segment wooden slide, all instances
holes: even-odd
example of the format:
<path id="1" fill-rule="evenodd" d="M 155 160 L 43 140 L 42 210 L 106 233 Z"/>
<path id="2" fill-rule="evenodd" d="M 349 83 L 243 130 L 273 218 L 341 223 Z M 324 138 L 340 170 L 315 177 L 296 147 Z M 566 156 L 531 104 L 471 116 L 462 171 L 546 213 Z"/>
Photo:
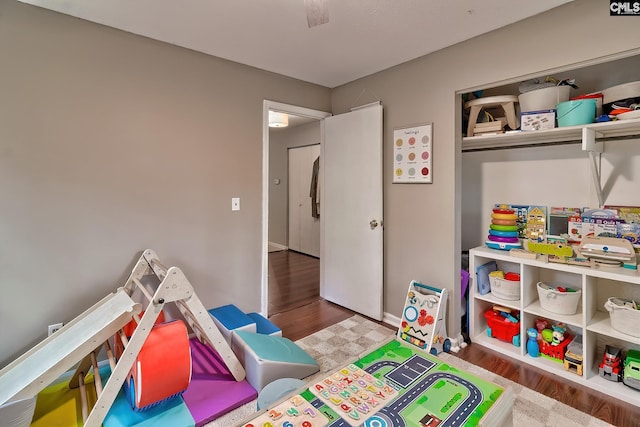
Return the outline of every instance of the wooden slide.
<path id="1" fill-rule="evenodd" d="M 113 372 L 106 384 L 102 386 L 99 375 L 95 375 L 97 402 L 90 411 L 83 398 L 84 427 L 99 427 L 106 416 L 164 305 L 171 302 L 176 304 L 193 331 L 200 341 L 213 347 L 221 357 L 236 380 L 241 382 L 245 377 L 245 370 L 227 343 L 181 270 L 176 267 L 167 268 L 162 265 L 154 251 L 146 249 L 138 260 L 124 286 L 100 301 L 0 371 L 0 406 L 5 403 L 35 396 L 63 374 L 77 365 L 75 372 L 69 383 L 70 388 L 80 387 L 83 393 L 85 375 L 91 370 L 98 372 L 96 355 L 105 344 Z M 133 334 L 126 342 L 125 350 L 116 363 L 112 356 L 108 340 L 115 334 L 123 335 L 121 329 L 135 317 L 138 325 Z M 140 281 L 143 277 L 152 274 L 161 281 L 153 295 Z M 140 290 L 149 302 L 139 319 L 143 306 L 132 299 L 133 291 Z"/>

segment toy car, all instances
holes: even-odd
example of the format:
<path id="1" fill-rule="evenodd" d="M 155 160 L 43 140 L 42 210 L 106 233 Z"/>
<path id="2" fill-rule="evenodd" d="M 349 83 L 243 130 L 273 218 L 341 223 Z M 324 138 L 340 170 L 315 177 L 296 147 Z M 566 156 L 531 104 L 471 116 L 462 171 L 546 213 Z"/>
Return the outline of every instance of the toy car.
<path id="1" fill-rule="evenodd" d="M 638 390 L 640 390 L 640 351 L 636 350 L 628 350 L 626 358 L 624 364 L 624 368 L 623 383 L 628 386 Z"/>
<path id="2" fill-rule="evenodd" d="M 604 378 L 611 381 L 618 382 L 622 380 L 622 370 L 621 349 L 608 345 L 606 345 L 602 361 L 599 366 L 599 375 Z"/>

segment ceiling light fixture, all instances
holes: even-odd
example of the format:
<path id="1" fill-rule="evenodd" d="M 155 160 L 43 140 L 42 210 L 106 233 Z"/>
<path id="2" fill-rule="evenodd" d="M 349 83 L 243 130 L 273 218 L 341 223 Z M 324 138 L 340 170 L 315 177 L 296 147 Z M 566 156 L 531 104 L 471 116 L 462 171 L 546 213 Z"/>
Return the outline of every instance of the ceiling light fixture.
<path id="1" fill-rule="evenodd" d="M 288 117 L 286 114 L 272 111 L 269 111 L 269 127 L 274 127 L 279 128 L 288 126 Z"/>

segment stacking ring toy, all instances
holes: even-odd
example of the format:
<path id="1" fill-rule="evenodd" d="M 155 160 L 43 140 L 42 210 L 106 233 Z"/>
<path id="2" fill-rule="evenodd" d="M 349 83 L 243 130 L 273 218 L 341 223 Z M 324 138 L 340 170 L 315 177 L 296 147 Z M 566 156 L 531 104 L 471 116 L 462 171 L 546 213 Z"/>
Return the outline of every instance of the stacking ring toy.
<path id="1" fill-rule="evenodd" d="M 491 224 L 490 227 L 490 229 L 494 230 L 505 231 L 517 231 L 518 229 L 517 225 L 503 225 Z"/>
<path id="2" fill-rule="evenodd" d="M 488 238 L 489 240 L 494 242 L 509 243 L 516 243 L 519 241 L 517 237 L 503 237 L 499 236 L 489 235 Z"/>
<path id="3" fill-rule="evenodd" d="M 519 217 L 516 214 L 512 213 L 495 213 L 495 212 L 491 214 L 492 219 L 509 220 L 515 220 Z"/>
<path id="4" fill-rule="evenodd" d="M 489 230 L 489 235 L 497 236 L 502 237 L 518 237 L 518 232 L 516 231 L 507 231 L 493 230 Z"/>
<path id="5" fill-rule="evenodd" d="M 491 212 L 499 214 L 514 214 L 515 212 L 515 210 L 506 208 L 496 208 Z"/>
<path id="6" fill-rule="evenodd" d="M 492 223 L 494 224 L 501 225 L 516 225 L 516 220 L 498 219 L 492 219 Z"/>

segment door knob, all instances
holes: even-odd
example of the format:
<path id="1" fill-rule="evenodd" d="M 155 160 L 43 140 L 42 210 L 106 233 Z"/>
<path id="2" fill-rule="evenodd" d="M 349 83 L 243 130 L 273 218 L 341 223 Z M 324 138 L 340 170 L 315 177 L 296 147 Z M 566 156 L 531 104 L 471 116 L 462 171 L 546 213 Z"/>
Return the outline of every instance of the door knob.
<path id="1" fill-rule="evenodd" d="M 374 229 L 379 225 L 378 221 L 374 219 L 372 219 L 369 224 L 371 229 L 373 230 Z"/>

